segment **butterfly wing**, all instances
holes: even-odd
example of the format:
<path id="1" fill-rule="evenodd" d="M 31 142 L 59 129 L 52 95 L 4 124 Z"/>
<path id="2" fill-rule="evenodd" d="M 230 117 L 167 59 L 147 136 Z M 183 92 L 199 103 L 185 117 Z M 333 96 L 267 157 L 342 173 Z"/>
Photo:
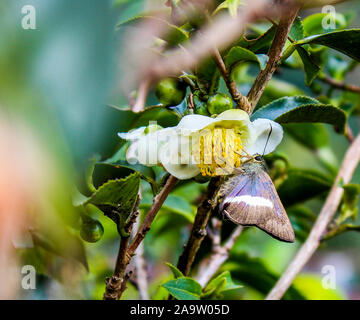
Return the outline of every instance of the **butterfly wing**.
<path id="1" fill-rule="evenodd" d="M 279 240 L 287 242 L 294 242 L 295 238 L 293 229 L 288 217 L 270 177 L 265 170 L 260 170 L 252 174 L 241 174 L 234 177 L 232 183 L 234 186 L 230 192 L 225 197 L 220 205 L 219 209 L 231 220 L 235 223 L 247 226 L 256 226 L 266 232 L 273 237 Z"/>

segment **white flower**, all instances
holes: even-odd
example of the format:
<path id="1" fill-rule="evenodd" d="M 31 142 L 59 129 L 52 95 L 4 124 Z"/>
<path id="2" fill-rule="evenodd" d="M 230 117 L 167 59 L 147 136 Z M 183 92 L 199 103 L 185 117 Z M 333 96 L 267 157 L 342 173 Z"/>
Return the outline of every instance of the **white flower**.
<path id="1" fill-rule="evenodd" d="M 233 109 L 222 113 L 215 118 L 199 115 L 188 115 L 182 118 L 177 126 L 158 130 L 150 130 L 145 127 L 139 128 L 128 133 L 118 133 L 121 138 L 132 141 L 127 153 L 127 161 L 131 163 L 139 163 L 150 166 L 160 164 L 171 174 L 180 179 L 188 179 L 200 174 L 213 176 L 233 173 L 235 167 L 240 167 L 242 162 L 248 155 L 261 154 L 267 154 L 273 151 L 282 140 L 283 132 L 281 125 L 268 119 L 258 119 L 251 122 L 247 113 L 241 110 Z"/>

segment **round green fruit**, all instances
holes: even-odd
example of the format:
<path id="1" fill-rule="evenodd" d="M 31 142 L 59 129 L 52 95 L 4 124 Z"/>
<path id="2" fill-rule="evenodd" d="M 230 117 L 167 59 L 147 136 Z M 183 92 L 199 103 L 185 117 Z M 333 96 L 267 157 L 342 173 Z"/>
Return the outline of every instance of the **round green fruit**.
<path id="1" fill-rule="evenodd" d="M 159 101 L 165 106 L 175 106 L 181 103 L 185 96 L 186 92 L 186 84 L 174 78 L 167 78 L 162 80 L 156 85 L 155 90 L 155 94 Z"/>
<path id="2" fill-rule="evenodd" d="M 233 103 L 231 98 L 225 94 L 221 93 L 217 93 L 209 98 L 207 102 L 207 108 L 210 114 L 219 114 L 225 111 L 233 108 Z"/>
<path id="3" fill-rule="evenodd" d="M 92 221 L 87 221 L 83 223 L 80 231 L 80 235 L 82 239 L 88 242 L 94 243 L 100 240 L 104 232 L 104 229 L 101 223 L 97 220 L 90 220 Z"/>

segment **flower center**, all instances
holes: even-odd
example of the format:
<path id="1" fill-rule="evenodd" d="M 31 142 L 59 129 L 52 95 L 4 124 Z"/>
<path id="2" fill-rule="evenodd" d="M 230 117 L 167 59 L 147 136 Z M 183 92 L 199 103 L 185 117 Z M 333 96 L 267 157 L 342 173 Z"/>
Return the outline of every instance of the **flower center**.
<path id="1" fill-rule="evenodd" d="M 241 152 L 243 148 L 241 137 L 241 132 L 240 128 L 232 128 L 228 129 L 224 128 L 215 128 L 211 129 L 205 129 L 197 133 L 192 140 L 192 154 L 196 163 L 199 168 L 202 175 L 205 176 L 227 175 L 232 173 L 235 168 L 241 166 L 242 158 Z"/>

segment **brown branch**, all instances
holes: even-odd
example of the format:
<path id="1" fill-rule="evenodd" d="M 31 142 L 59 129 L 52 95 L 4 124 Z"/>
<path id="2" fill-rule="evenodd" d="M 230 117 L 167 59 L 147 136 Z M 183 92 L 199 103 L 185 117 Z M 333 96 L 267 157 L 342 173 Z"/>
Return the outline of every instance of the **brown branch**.
<path id="1" fill-rule="evenodd" d="M 248 99 L 251 105 L 251 113 L 256 106 L 264 91 L 266 86 L 272 77 L 277 68 L 279 61 L 281 57 L 283 48 L 286 43 L 287 39 L 293 23 L 297 15 L 300 8 L 298 5 L 291 5 L 285 9 L 282 13 L 275 37 L 271 46 L 268 52 L 269 60 L 264 70 L 260 71 L 256 79 L 247 96 Z"/>
<path id="2" fill-rule="evenodd" d="M 151 83 L 149 79 L 144 79 L 140 84 L 135 102 L 133 106 L 132 107 L 132 111 L 136 112 L 140 112 L 143 111 L 146 103 L 146 99 L 150 86 Z"/>
<path id="3" fill-rule="evenodd" d="M 140 203 L 140 196 L 139 196 L 135 205 L 132 213 L 128 222 L 124 227 L 125 234 L 128 236 L 121 235 L 120 243 L 114 271 L 112 277 L 106 280 L 106 285 L 105 292 L 103 298 L 105 300 L 115 300 L 119 299 L 122 293 L 125 289 L 127 280 L 125 276 L 125 271 L 129 261 L 126 257 L 127 255 L 127 250 L 130 238 L 131 229 L 136 220 L 136 219 L 139 214 L 138 208 Z"/>
<path id="4" fill-rule="evenodd" d="M 214 198 L 216 195 L 220 184 L 222 180 L 220 177 L 215 177 L 210 180 L 205 198 L 204 199 L 198 208 L 194 223 L 191 232 L 190 236 L 187 243 L 184 247 L 183 251 L 179 258 L 177 266 L 184 275 L 188 275 L 197 252 L 202 242 L 206 235 L 206 227 L 212 211 L 215 205 Z"/>
<path id="5" fill-rule="evenodd" d="M 141 242 L 137 249 L 137 253 L 134 258 L 135 261 L 136 277 L 137 288 L 139 292 L 139 296 L 140 300 L 149 300 L 147 274 L 145 261 L 144 256 L 144 244 L 145 243 Z M 139 228 L 140 221 L 138 219 L 134 227 L 134 231 L 137 232 Z"/>
<path id="6" fill-rule="evenodd" d="M 151 224 L 171 190 L 178 180 L 175 177 L 170 175 L 163 188 L 158 195 L 155 196 L 152 206 L 148 212 L 141 226 L 135 236 L 130 245 L 129 244 L 130 235 L 132 227 L 138 215 L 138 206 L 141 198 L 139 197 L 132 216 L 129 220 L 124 229 L 128 236 L 122 236 L 114 271 L 113 276 L 106 281 L 106 289 L 104 295 L 104 300 L 115 300 L 120 298 L 122 293 L 126 288 L 126 283 L 124 283 L 126 277 L 124 276 L 126 268 L 135 252 L 147 233 L 150 229 Z"/>
<path id="7" fill-rule="evenodd" d="M 360 86 L 359 86 L 348 84 L 335 80 L 328 76 L 324 75 L 319 75 L 318 79 L 328 84 L 334 88 L 345 91 L 347 91 L 360 94 Z"/>
<path id="8" fill-rule="evenodd" d="M 289 265 L 267 297 L 266 300 L 276 300 L 281 298 L 289 287 L 298 273 L 299 273 L 319 246 L 322 236 L 326 230 L 330 222 L 334 216 L 340 203 L 344 191 L 340 184 L 340 183 L 347 184 L 349 183 L 356 168 L 360 160 L 360 134 L 351 145 L 346 153 L 337 177 L 335 181 L 316 221 L 306 241 L 302 246 L 295 257 Z"/>
<path id="9" fill-rule="evenodd" d="M 228 73 L 224 62 L 220 54 L 219 50 L 215 47 L 214 52 L 213 59 L 217 65 L 229 91 L 238 108 L 239 108 L 249 113 L 251 109 L 251 106 L 248 101 L 247 98 L 240 93 L 237 88 L 235 81 L 231 79 L 231 75 Z"/>
<path id="10" fill-rule="evenodd" d="M 226 242 L 222 247 L 220 244 L 220 232 L 216 233 L 212 239 L 213 243 L 213 252 L 208 259 L 202 261 L 199 267 L 198 275 L 196 280 L 204 287 L 209 281 L 216 273 L 224 262 L 228 259 L 230 250 L 234 245 L 236 241 L 242 232 L 243 228 L 242 226 L 237 226 Z"/>
<path id="11" fill-rule="evenodd" d="M 174 176 L 170 175 L 166 182 L 166 183 L 160 193 L 155 196 L 152 206 L 145 217 L 143 222 L 141 226 L 135 236 L 128 248 L 127 253 L 127 259 L 129 260 L 136 250 L 144 238 L 146 234 L 150 229 L 151 224 L 156 216 L 161 207 L 172 189 L 176 185 L 177 180 Z"/>
<path id="12" fill-rule="evenodd" d="M 143 77 L 155 80 L 165 77 L 179 75 L 185 70 L 190 70 L 194 67 L 201 61 L 209 56 L 213 51 L 214 47 L 221 49 L 226 47 L 229 44 L 237 40 L 239 36 L 244 30 L 247 24 L 252 22 L 267 15 L 276 15 L 278 9 L 282 9 L 282 6 L 269 5 L 268 1 L 264 0 L 254 0 L 246 2 L 235 19 L 221 16 L 217 18 L 214 22 L 206 27 L 188 44 L 178 49 L 172 50 L 165 58 L 161 57 L 157 59 L 148 61 L 141 73 Z"/>

